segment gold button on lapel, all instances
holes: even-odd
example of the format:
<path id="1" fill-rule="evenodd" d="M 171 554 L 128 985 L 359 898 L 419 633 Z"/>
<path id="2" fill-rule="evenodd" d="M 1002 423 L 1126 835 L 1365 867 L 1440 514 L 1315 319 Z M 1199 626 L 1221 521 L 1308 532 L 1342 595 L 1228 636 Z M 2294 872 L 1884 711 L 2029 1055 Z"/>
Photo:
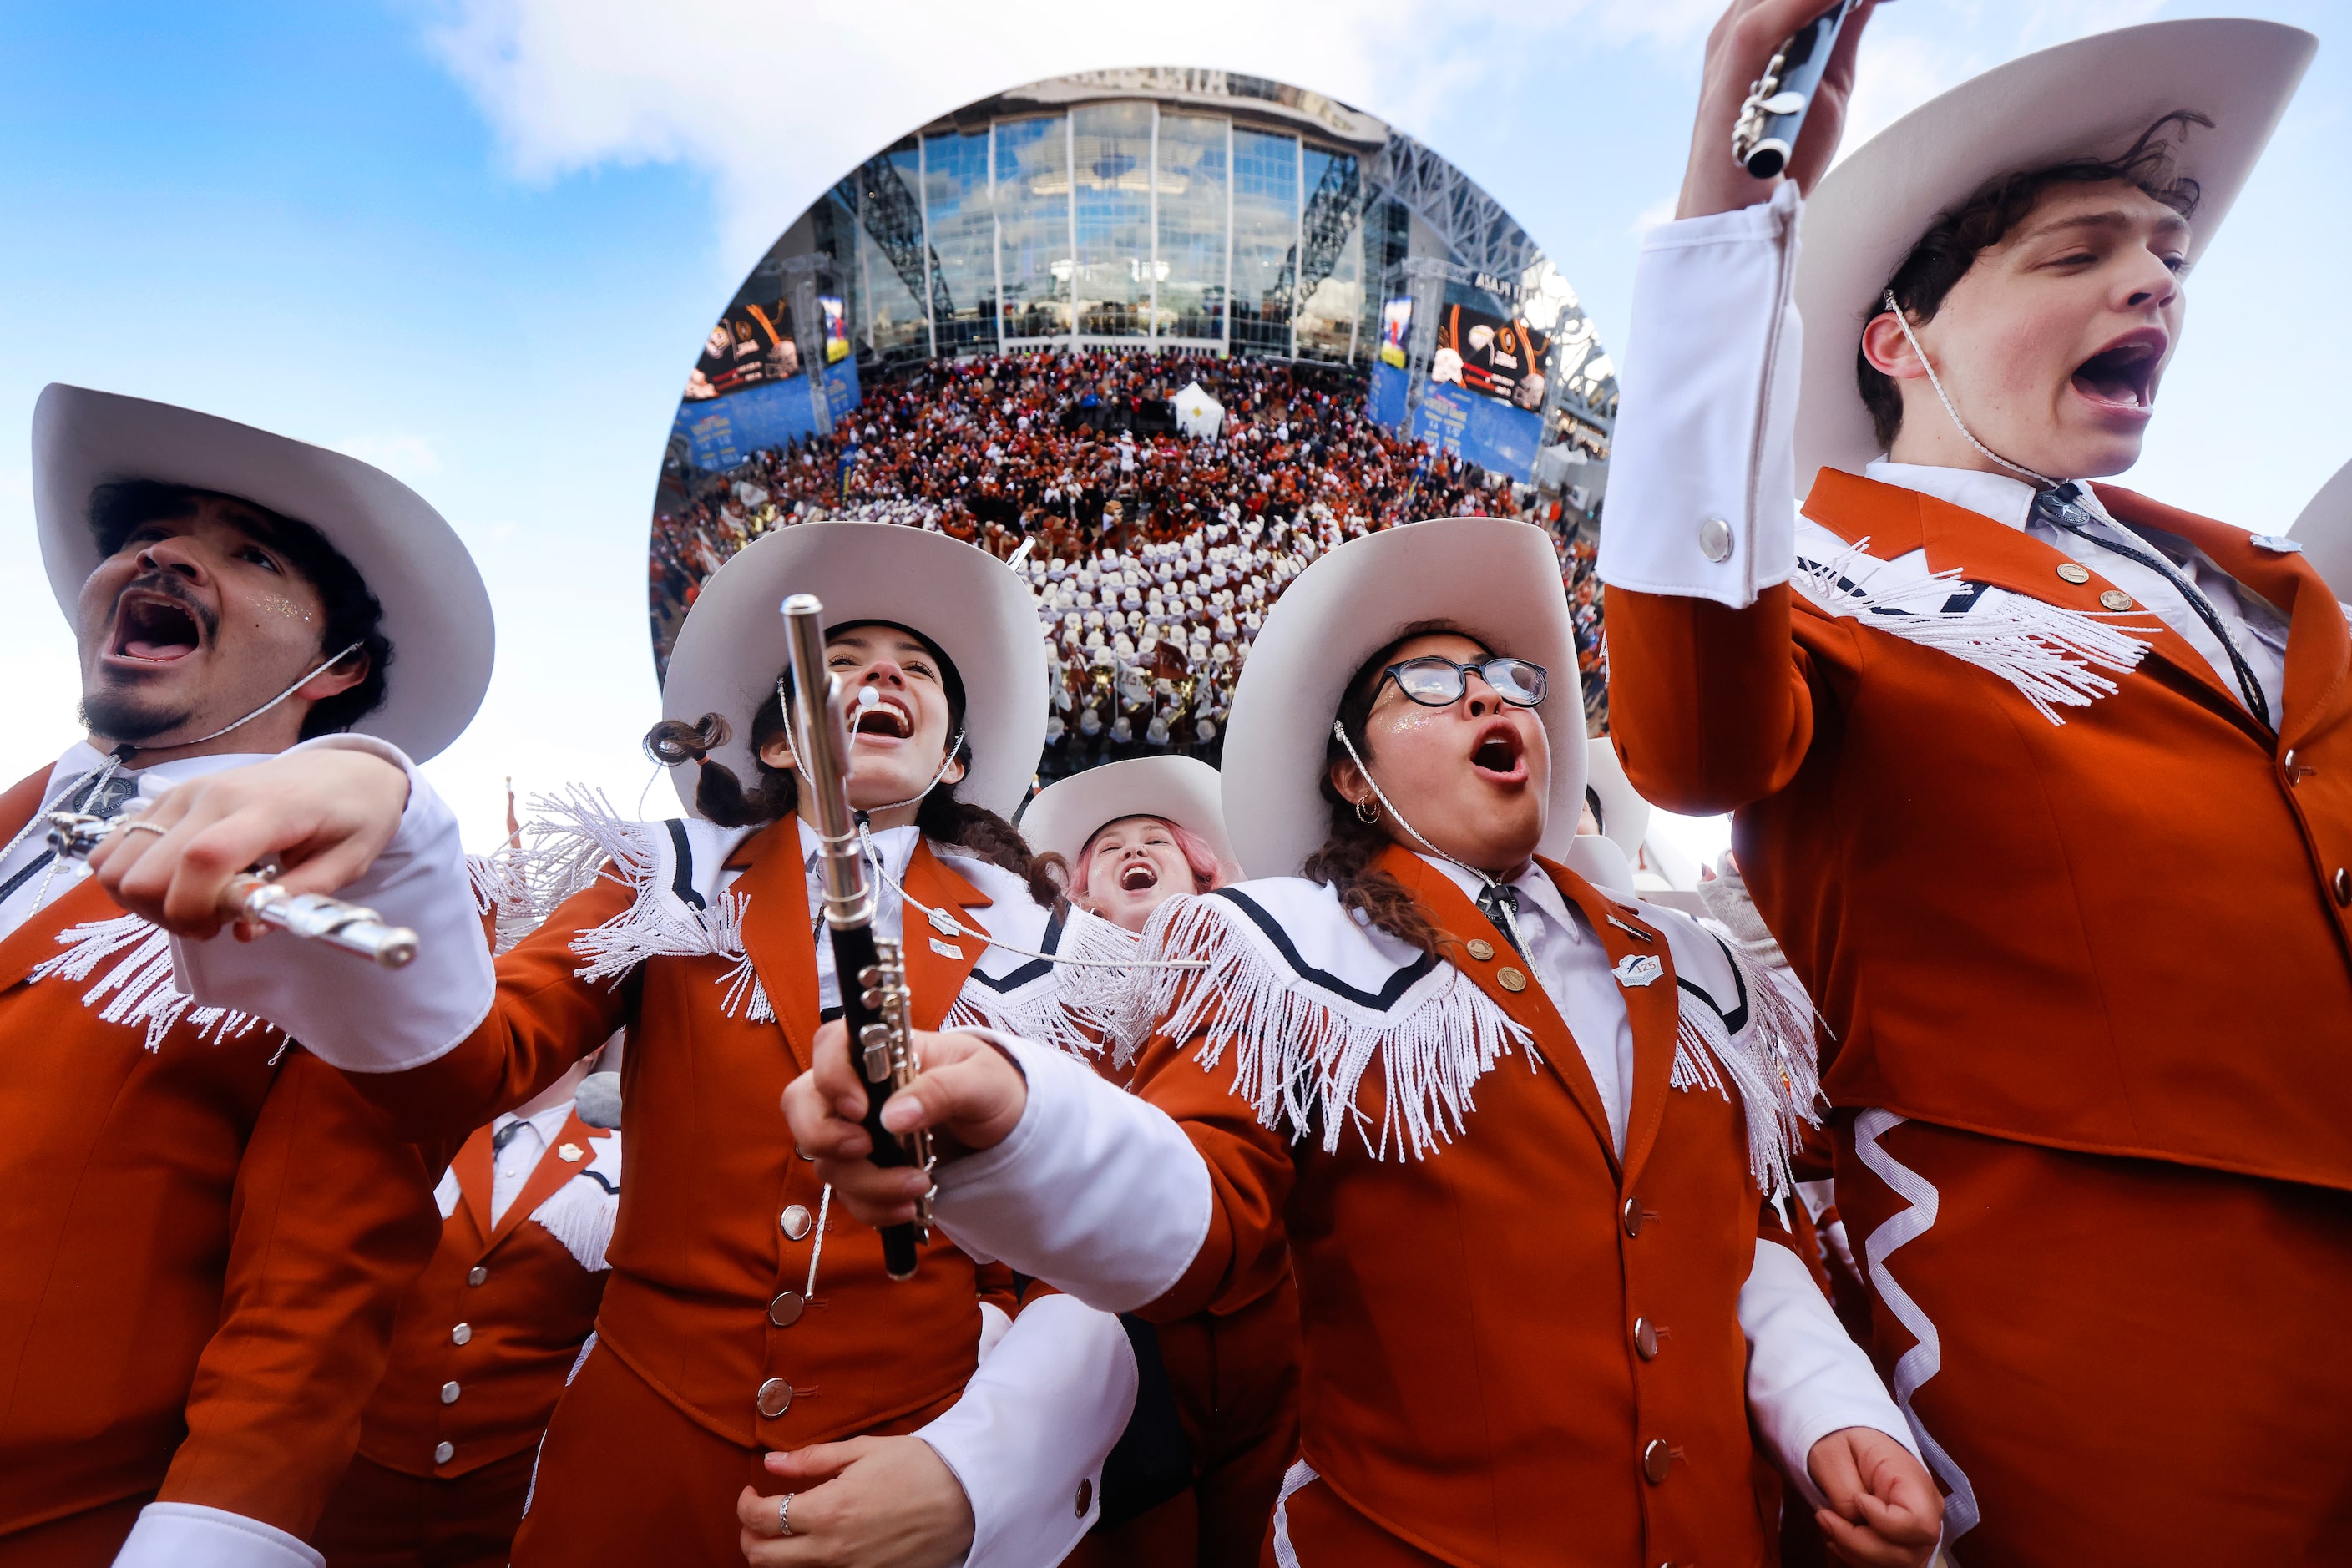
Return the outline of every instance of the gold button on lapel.
<path id="1" fill-rule="evenodd" d="M 2065 582 L 2078 585 L 2088 582 L 2091 574 L 2088 569 L 2078 563 L 2069 561 L 2060 564 L 2055 568 L 2057 575 Z"/>
<path id="2" fill-rule="evenodd" d="M 1507 991 L 1514 993 L 1523 992 L 1528 984 L 1527 977 L 1521 971 L 1514 967 L 1507 966 L 1497 972 L 1497 982 Z"/>
<path id="3" fill-rule="evenodd" d="M 2116 589 L 2109 589 L 2100 594 L 2100 602 L 2106 610 L 2117 612 L 2127 611 L 2134 607 L 2134 601 L 2129 595 Z"/>
<path id="4" fill-rule="evenodd" d="M 583 1152 L 577 1143 L 566 1142 L 558 1147 L 555 1152 L 559 1158 L 567 1163 L 576 1163 L 583 1157 Z"/>
<path id="5" fill-rule="evenodd" d="M 1482 939 L 1472 939 L 1465 943 L 1466 951 L 1472 959 L 1483 962 L 1490 960 L 1494 957 L 1495 950 L 1491 943 Z"/>

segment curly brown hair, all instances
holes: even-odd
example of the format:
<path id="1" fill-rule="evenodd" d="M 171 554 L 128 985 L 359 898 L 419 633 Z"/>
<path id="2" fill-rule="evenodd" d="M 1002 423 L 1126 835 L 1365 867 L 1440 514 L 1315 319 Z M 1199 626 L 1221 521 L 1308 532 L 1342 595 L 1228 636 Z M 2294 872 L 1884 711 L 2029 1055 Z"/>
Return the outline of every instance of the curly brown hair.
<path id="1" fill-rule="evenodd" d="M 1453 942 L 1407 889 L 1391 874 L 1370 868 L 1393 840 L 1378 822 L 1365 823 L 1332 781 L 1332 771 L 1349 755 L 1336 734 L 1328 739 L 1320 791 L 1330 808 L 1327 841 L 1304 862 L 1303 874 L 1309 880 L 1335 889 L 1343 908 L 1361 913 L 1371 925 L 1432 956 L 1446 957 Z M 1479 638 L 1452 622 L 1431 620 L 1409 625 L 1362 664 L 1349 679 L 1336 716 L 1367 765 L 1373 757 L 1366 724 L 1384 671 L 1402 646 L 1416 638 L 1434 635 L 1461 636 L 1478 647 L 1482 654 L 1493 651 Z"/>
<path id="2" fill-rule="evenodd" d="M 667 767 L 694 762 L 698 770 L 694 804 L 705 817 L 723 826 L 760 826 L 792 815 L 797 810 L 797 779 L 793 772 L 770 766 L 760 755 L 786 733 L 781 679 L 754 714 L 751 741 L 756 779 L 748 791 L 731 768 L 709 754 L 727 743 L 733 731 L 723 715 L 709 712 L 694 722 L 667 720 L 651 727 L 643 743 L 649 757 Z M 1061 890 L 1009 822 L 988 808 L 956 799 L 954 784 L 932 788 L 917 808 L 916 825 L 926 839 L 961 849 L 1021 879 L 1038 905 L 1051 908 Z M 972 753 L 968 738 L 956 753 L 969 770 Z"/>

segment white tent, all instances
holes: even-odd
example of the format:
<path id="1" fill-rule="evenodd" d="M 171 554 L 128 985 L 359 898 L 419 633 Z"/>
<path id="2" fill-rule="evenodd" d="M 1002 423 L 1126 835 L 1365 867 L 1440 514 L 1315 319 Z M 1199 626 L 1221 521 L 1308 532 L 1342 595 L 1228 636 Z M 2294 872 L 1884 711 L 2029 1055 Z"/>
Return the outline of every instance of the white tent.
<path id="1" fill-rule="evenodd" d="M 1173 399 L 1178 427 L 1186 436 L 1202 438 L 1214 437 L 1221 427 L 1223 411 L 1222 405 L 1194 381 L 1188 384 Z"/>

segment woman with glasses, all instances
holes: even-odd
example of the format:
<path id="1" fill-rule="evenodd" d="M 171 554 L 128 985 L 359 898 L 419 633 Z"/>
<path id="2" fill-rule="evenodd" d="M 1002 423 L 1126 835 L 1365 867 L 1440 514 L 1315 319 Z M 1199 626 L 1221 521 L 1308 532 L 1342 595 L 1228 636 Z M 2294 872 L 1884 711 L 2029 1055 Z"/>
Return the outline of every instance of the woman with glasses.
<path id="1" fill-rule="evenodd" d="M 1586 757 L 1569 615 L 1549 538 L 1507 520 L 1451 519 L 1362 537 L 1308 567 L 1268 617 L 1237 692 L 1222 774 L 1228 825 L 1247 880 L 1183 902 L 1152 927 L 1151 958 L 1207 963 L 1165 973 L 1129 1096 L 1060 1056 L 1018 1040 L 946 1035 L 925 1040 L 926 1071 L 884 1111 L 887 1125 L 941 1128 L 965 1153 L 936 1170 L 938 1218 L 967 1244 L 1102 1307 L 1165 1321 L 1215 1308 L 1286 1249 L 1298 1283 L 1302 1327 L 1301 1450 L 1270 1521 L 1274 1560 L 1310 1565 L 1761 1563 L 1770 1554 L 1787 1476 L 1854 1562 L 1923 1564 L 1933 1550 L 1941 1508 L 1902 1418 L 1792 1250 L 1773 1204 L 1813 1099 L 1811 1032 L 1720 941 L 1677 913 L 1601 892 L 1561 864 L 1580 813 Z M 796 1136 L 860 1215 L 883 1223 L 908 1213 L 918 1184 L 865 1163 L 859 1092 L 836 1030 L 785 1100 Z"/>

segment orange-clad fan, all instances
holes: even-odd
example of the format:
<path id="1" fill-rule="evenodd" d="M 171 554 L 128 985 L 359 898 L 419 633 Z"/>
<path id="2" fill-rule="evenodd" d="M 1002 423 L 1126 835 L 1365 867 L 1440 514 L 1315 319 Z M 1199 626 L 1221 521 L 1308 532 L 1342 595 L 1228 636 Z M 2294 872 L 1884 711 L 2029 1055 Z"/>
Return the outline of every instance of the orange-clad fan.
<path id="1" fill-rule="evenodd" d="M 787 595 L 822 600 L 831 678 L 856 698 L 848 784 L 882 937 L 902 937 L 914 1022 L 985 1024 L 1027 1008 L 1052 938 L 1024 846 L 1001 814 L 1019 803 L 1042 743 L 1044 655 L 1027 589 L 1000 561 L 945 537 L 882 523 L 794 527 L 755 542 L 707 583 L 673 652 L 651 748 L 684 771 L 689 819 L 624 821 L 584 793 L 553 802 L 512 879 L 537 893 L 544 924 L 493 962 L 461 859 L 415 852 L 373 792 L 403 782 L 387 768 L 370 784 L 366 825 L 338 842 L 368 866 L 348 893 L 425 934 L 403 1005 L 381 1009 L 363 1028 L 333 1023 L 347 963 L 302 951 L 257 955 L 189 919 L 177 950 L 197 992 L 287 1021 L 417 1132 L 471 1127 L 533 1095 L 625 1025 L 622 1089 L 630 1148 L 595 1342 L 553 1414 L 512 1560 L 517 1565 L 760 1563 L 881 1549 L 981 1567 L 1057 1561 L 1096 1517 L 1101 1463 L 1127 1420 L 1136 1387 L 1133 1354 L 1116 1320 L 1062 1295 L 1018 1302 L 1012 1274 L 936 1232 L 911 1279 L 888 1278 L 879 1234 L 844 1214 L 814 1165 L 796 1157 L 777 1102 L 810 1059 L 821 1016 L 841 995 L 814 889 L 815 851 L 782 700 Z M 307 770 L 253 768 L 160 803 L 173 827 L 282 849 L 317 799 Z M 134 900 L 203 874 L 144 836 L 100 868 Z"/>
<path id="2" fill-rule="evenodd" d="M 1790 1144 L 1811 1101 L 1811 1043 L 1793 1014 L 1712 934 L 1676 912 L 1604 893 L 1561 864 L 1580 815 L 1585 751 L 1569 613 L 1542 531 L 1513 521 L 1459 519 L 1413 524 L 1346 542 L 1306 570 L 1269 616 L 1238 690 L 1221 781 L 1227 825 L 1248 879 L 1171 907 L 1145 956 L 1206 966 L 1164 973 L 1131 1094 L 1049 1048 L 950 1033 L 925 1040 L 926 1070 L 886 1108 L 887 1125 L 933 1124 L 968 1153 L 939 1167 L 937 1213 L 966 1241 L 1101 1306 L 1173 1321 L 1241 1299 L 1286 1246 L 1297 1280 L 1301 1324 L 1300 1445 L 1265 1544 L 1265 1562 L 1320 1564 L 1641 1564 L 1767 1561 L 1789 1476 L 1845 1544 L 1893 1563 L 1926 1562 L 1938 1506 L 1900 1415 L 1791 1249 L 1763 1195 L 1786 1184 Z M 909 1178 L 869 1164 L 845 1042 L 826 1036 L 816 1068 L 786 1093 L 794 1132 L 854 1207 L 886 1224 L 913 1202 Z"/>
<path id="3" fill-rule="evenodd" d="M 1262 1289 L 1234 1291 L 1220 1309 L 1148 1327 L 1189 1456 L 1190 1489 L 1122 1526 L 1097 1527 L 1074 1561 L 1108 1565 L 1198 1562 L 1204 1568 L 1252 1560 L 1297 1449 L 1298 1300 L 1286 1254 L 1274 1250 L 1264 1260 Z M 1041 790 L 1024 812 L 1019 826 L 1040 857 L 1055 856 L 1066 871 L 1070 901 L 1127 934 L 1138 952 L 1147 925 L 1176 899 L 1210 892 L 1238 875 L 1225 826 L 1216 769 L 1190 757 L 1164 756 L 1119 761 L 1077 773 Z M 1092 1064 L 1116 1083 L 1131 1079 L 1139 1034 L 1148 1034 L 1154 970 L 1139 966 L 1113 972 L 1121 994 L 1115 1004 L 1092 1009 L 1113 1031 Z M 1102 983 L 1079 971 L 1064 974 L 1065 985 L 1082 995 L 1099 992 Z"/>
<path id="4" fill-rule="evenodd" d="M 624 1163 L 620 1131 L 584 1121 L 574 1101 L 591 1068 L 616 1068 L 619 1050 L 609 1047 L 601 1058 L 584 1058 L 551 1088 L 469 1137 L 438 1184 L 442 1245 L 403 1301 L 386 1374 L 364 1413 L 359 1450 L 312 1540 L 332 1568 L 495 1568 L 506 1563 L 530 1494 L 537 1451 L 550 1417 L 593 1332 L 606 1279 Z"/>
<path id="5" fill-rule="evenodd" d="M 194 1005 L 176 974 L 166 939 L 47 843 L 45 814 L 66 810 L 120 821 L 173 788 L 283 752 L 333 777 L 362 769 L 398 781 L 463 731 L 487 687 L 493 647 L 489 605 L 464 546 L 429 505 L 389 476 L 346 457 L 178 407 L 52 384 L 37 405 L 32 438 L 36 512 L 50 584 L 79 642 L 85 740 L 0 797 L 0 1559 L 9 1568 L 205 1564 L 316 1568 L 308 1538 L 357 1443 L 362 1411 L 383 1370 L 397 1300 L 433 1250 L 432 1173 L 334 1070 L 254 1016 Z M 403 829 L 456 856 L 457 825 L 436 802 L 417 800 Z M 355 1021 L 368 1017 L 363 985 L 347 999 Z M 255 952 L 309 944 L 272 934 Z"/>
<path id="6" fill-rule="evenodd" d="M 1612 731 L 1631 778 L 1669 809 L 1733 813 L 1737 861 L 1766 924 L 1825 1016 L 1838 1208 L 1871 1291 L 1873 1345 L 1948 1498 L 1946 1539 L 1961 1563 L 2194 1564 L 2352 1557 L 2351 1358 L 2336 1321 L 2352 1276 L 2352 653 L 2345 610 L 2276 518 L 2204 519 L 2103 482 L 2137 460 L 2196 287 L 2188 277 L 2241 192 L 2314 52 L 2308 34 L 2262 21 L 2183 19 L 2096 35 L 2006 64 L 1914 110 L 1800 194 L 1834 148 L 1840 82 L 1816 105 L 1790 181 L 1752 181 L 1724 154 L 1744 88 L 1810 0 L 1741 1 L 1714 37 L 1679 217 L 1644 240 L 1601 560 L 1609 586 Z"/>

